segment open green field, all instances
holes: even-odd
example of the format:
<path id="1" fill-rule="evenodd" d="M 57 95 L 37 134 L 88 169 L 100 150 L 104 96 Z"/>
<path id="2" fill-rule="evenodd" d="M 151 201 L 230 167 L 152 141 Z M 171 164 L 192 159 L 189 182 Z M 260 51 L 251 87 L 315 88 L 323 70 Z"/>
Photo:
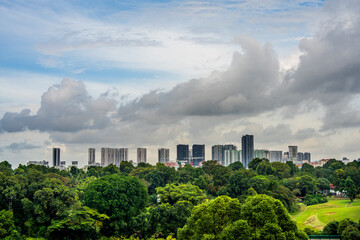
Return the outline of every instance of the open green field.
<path id="1" fill-rule="evenodd" d="M 308 227 L 313 228 L 318 230 L 322 230 L 324 226 L 328 223 L 333 220 L 339 221 L 346 218 L 349 218 L 355 221 L 360 220 L 360 199 L 353 200 L 355 201 L 349 205 L 350 200 L 346 199 L 331 199 L 326 203 L 309 206 L 302 205 L 300 212 L 292 216 L 292 219 L 296 221 L 299 228 L 304 229 L 302 228 Z"/>

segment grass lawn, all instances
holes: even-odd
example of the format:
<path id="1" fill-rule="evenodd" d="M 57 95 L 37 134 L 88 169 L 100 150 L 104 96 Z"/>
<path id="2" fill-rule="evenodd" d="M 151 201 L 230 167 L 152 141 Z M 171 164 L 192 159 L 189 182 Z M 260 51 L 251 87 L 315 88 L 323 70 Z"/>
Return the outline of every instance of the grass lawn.
<path id="1" fill-rule="evenodd" d="M 318 230 L 322 230 L 324 226 L 328 223 L 333 220 L 339 221 L 346 218 L 349 218 L 357 222 L 360 220 L 360 199 L 353 200 L 355 201 L 349 205 L 350 200 L 346 199 L 331 199 L 326 203 L 309 206 L 302 205 L 300 212 L 292 216 L 292 219 L 296 221 L 299 228 L 304 229 L 302 228 L 308 227 L 313 228 Z"/>

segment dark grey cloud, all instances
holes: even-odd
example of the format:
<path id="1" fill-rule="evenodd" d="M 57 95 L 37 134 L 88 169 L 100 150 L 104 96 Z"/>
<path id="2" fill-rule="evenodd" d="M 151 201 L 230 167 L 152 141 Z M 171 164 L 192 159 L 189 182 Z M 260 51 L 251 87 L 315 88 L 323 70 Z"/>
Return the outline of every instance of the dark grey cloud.
<path id="1" fill-rule="evenodd" d="M 19 152 L 23 150 L 26 150 L 40 148 L 41 146 L 34 145 L 26 142 L 26 141 L 22 142 L 18 142 L 12 143 L 9 145 L 5 147 L 7 149 L 13 152 Z"/>
<path id="2" fill-rule="evenodd" d="M 35 115 L 31 115 L 31 111 L 28 109 L 24 109 L 19 113 L 14 113 L 6 112 L 0 122 L 0 128 L 2 131 L 13 132 L 23 131 L 27 129 L 31 130 L 50 131 L 67 131 L 71 132 L 83 129 L 102 129 L 110 124 L 110 117 L 108 116 L 110 112 L 115 110 L 116 106 L 115 100 L 110 99 L 105 96 L 100 96 L 99 98 L 95 99 L 88 95 L 84 83 L 82 82 L 69 79 L 64 79 L 61 84 L 49 88 L 47 92 L 43 94 L 40 108 Z"/>
<path id="3" fill-rule="evenodd" d="M 213 73 L 208 79 L 195 79 L 179 84 L 171 90 L 167 92 L 163 92 L 153 91 L 119 108 L 118 115 L 124 121 L 132 121 L 140 118 L 151 121 L 162 121 L 162 119 L 181 119 L 186 116 L 213 116 L 233 114 L 237 114 L 242 116 L 253 115 L 265 111 L 273 109 L 276 97 L 272 95 L 272 91 L 277 88 L 280 83 L 279 74 L 279 63 L 276 55 L 271 46 L 267 44 L 263 45 L 253 39 L 243 36 L 239 36 L 236 41 L 243 47 L 244 53 L 234 53 L 232 64 L 227 71 Z"/>

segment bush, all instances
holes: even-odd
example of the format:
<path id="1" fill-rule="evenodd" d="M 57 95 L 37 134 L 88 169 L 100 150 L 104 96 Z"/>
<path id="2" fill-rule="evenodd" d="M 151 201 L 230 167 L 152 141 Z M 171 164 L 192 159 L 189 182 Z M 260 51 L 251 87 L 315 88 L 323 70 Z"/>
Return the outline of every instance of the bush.
<path id="1" fill-rule="evenodd" d="M 320 194 L 308 194 L 305 196 L 304 203 L 306 205 L 314 205 L 322 203 L 328 202 L 327 198 L 324 195 Z"/>

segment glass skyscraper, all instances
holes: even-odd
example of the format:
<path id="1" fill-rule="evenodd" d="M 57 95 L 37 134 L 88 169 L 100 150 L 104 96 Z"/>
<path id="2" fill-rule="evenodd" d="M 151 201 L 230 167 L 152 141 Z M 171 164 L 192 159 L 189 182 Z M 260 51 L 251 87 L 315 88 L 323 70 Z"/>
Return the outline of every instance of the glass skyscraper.
<path id="1" fill-rule="evenodd" d="M 248 163 L 253 159 L 254 153 L 254 136 L 252 135 L 245 135 L 241 137 L 242 147 L 242 158 L 243 164 L 246 169 L 248 168 Z"/>

